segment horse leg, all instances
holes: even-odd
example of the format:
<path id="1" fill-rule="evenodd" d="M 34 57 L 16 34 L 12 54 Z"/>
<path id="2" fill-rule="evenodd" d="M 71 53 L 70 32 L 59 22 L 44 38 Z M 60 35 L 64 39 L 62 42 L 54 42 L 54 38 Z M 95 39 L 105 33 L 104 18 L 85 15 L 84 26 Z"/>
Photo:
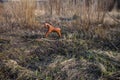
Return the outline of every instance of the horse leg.
<path id="1" fill-rule="evenodd" d="M 57 31 L 57 33 L 59 36 L 60 38 L 61 36 L 61 31 Z"/>
<path id="2" fill-rule="evenodd" d="M 45 35 L 45 37 L 49 37 L 48 36 L 51 32 L 52 31 L 48 31 Z"/>

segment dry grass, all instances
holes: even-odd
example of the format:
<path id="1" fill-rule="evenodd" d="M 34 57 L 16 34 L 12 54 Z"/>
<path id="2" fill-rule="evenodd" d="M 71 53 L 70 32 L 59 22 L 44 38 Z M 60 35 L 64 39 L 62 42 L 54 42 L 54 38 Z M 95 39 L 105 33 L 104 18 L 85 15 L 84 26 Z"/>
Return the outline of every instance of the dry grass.
<path id="1" fill-rule="evenodd" d="M 4 3 L 4 10 L 5 12 L 4 13 L 5 17 L 4 15 L 6 23 L 10 24 L 10 25 L 14 24 L 18 24 L 19 26 L 26 27 L 33 27 L 37 25 L 36 21 L 35 20 L 35 13 L 34 15 L 35 9 L 35 1 L 33 0 L 28 1 L 30 0 L 22 0 L 18 2 L 16 1 L 11 2 L 13 1 L 11 1 Z"/>
<path id="2" fill-rule="evenodd" d="M 3 22 L 4 20 L 3 14 L 4 10 L 3 7 L 4 7 L 2 3 L 0 3 L 0 22 Z"/>
<path id="3" fill-rule="evenodd" d="M 3 5 L 1 3 L 0 7 L 3 11 L 0 16 L 0 22 L 4 21 L 3 22 L 0 27 L 2 27 L 5 31 L 1 30 L 3 33 L 0 34 L 0 79 L 6 79 L 4 80 L 12 79 L 16 79 L 25 80 L 29 79 L 34 80 L 40 79 L 51 80 L 96 80 L 101 79 L 99 80 L 104 80 L 104 76 L 113 76 L 110 74 L 114 73 L 117 74 L 116 72 L 120 70 L 120 63 L 119 59 L 120 47 L 120 39 L 119 34 L 120 36 L 120 31 L 119 24 L 112 24 L 112 25 L 105 22 L 106 18 L 109 18 L 108 21 L 109 21 L 110 17 L 106 14 L 106 11 L 101 11 L 97 10 L 95 11 L 93 10 L 93 6 L 85 7 L 85 6 L 74 9 L 75 5 L 70 7 L 70 11 L 66 7 L 64 11 L 65 11 L 65 16 L 60 13 L 58 17 L 62 17 L 66 19 L 64 22 L 64 20 L 56 19 L 56 16 L 52 16 L 51 20 L 51 17 L 42 16 L 41 20 L 37 17 L 40 22 L 49 20 L 47 21 L 53 22 L 53 25 L 58 26 L 62 29 L 62 36 L 59 40 L 56 34 L 51 34 L 47 39 L 43 38 L 45 31 L 41 27 L 40 30 L 33 30 L 33 32 L 29 29 L 17 28 L 13 29 L 12 27 L 27 27 L 31 28 L 31 27 L 35 28 L 36 24 L 38 26 L 36 22 L 36 17 L 34 13 L 35 9 L 35 4 L 32 0 L 31 4 L 28 0 L 22 0 L 18 3 L 19 2 L 13 2 L 5 3 L 4 6 L 4 11 L 2 8 Z M 118 20 L 119 15 L 115 16 L 113 16 L 110 12 L 110 16 L 111 15 Z M 7 31 L 6 32 L 6 27 L 10 27 L 10 31 Z M 60 5 L 56 7 L 59 9 Z M 59 11 L 58 9 L 57 14 Z M 55 20 L 53 20 L 54 17 Z M 57 21 L 60 20 L 60 22 Z"/>

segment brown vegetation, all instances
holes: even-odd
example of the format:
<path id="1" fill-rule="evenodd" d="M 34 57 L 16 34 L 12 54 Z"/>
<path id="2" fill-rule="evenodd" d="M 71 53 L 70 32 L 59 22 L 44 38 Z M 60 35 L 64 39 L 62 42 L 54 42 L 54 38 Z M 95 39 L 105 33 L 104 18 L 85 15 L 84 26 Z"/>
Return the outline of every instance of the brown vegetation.
<path id="1" fill-rule="evenodd" d="M 29 0 L 31 1 L 26 0 L 23 0 L 19 1 L 11 1 L 4 3 L 4 10 L 5 12 L 4 13 L 5 17 L 4 15 L 6 23 L 11 24 L 9 25 L 14 26 L 14 24 L 16 24 L 22 27 L 24 26 L 28 27 L 32 27 L 36 25 L 37 23 L 35 21 L 35 13 L 34 15 L 35 9 L 35 4 L 34 0 Z"/>
<path id="2" fill-rule="evenodd" d="M 106 80 L 119 79 L 120 73 L 120 26 L 120 13 L 115 10 L 109 11 L 108 7 L 113 6 L 112 2 L 115 0 L 108 0 L 109 4 L 107 6 L 106 4 L 107 0 L 101 0 L 102 1 L 97 8 L 93 3 L 100 0 L 90 0 L 87 2 L 89 0 L 51 0 L 40 2 L 41 7 L 36 9 L 36 3 L 32 0 L 30 2 L 27 0 L 22 0 L 19 2 L 12 2 L 0 3 L 0 79 L 5 80 L 11 79 L 12 80 L 35 80 L 39 79 L 44 80 Z M 45 22 L 49 22 L 61 29 L 62 37 L 58 39 L 54 33 L 51 34 L 49 38 L 43 38 L 45 31 L 45 27 L 43 27 Z M 41 13 L 36 15 L 36 10 L 40 10 Z M 41 39 L 38 42 L 37 39 Z M 102 7 L 101 10 L 99 7 Z M 44 11 L 43 14 L 41 11 Z"/>

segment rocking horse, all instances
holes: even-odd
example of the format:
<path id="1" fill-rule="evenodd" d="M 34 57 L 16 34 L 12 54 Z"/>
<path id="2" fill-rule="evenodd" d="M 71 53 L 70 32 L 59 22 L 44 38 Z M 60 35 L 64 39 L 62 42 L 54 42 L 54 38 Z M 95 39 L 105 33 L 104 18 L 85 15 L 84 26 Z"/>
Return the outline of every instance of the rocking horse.
<path id="1" fill-rule="evenodd" d="M 49 34 L 53 32 L 56 32 L 60 38 L 61 36 L 61 29 L 57 27 L 55 27 L 48 23 L 45 23 L 45 28 L 49 29 L 48 30 L 45 35 L 45 37 L 48 37 Z"/>

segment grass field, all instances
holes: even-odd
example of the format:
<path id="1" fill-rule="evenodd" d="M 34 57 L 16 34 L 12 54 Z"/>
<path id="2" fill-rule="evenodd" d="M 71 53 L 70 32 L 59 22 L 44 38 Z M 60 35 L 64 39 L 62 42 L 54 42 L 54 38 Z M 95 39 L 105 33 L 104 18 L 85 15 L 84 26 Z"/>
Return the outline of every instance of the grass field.
<path id="1" fill-rule="evenodd" d="M 20 14 L 18 9 L 20 9 L 23 7 L 16 8 L 17 11 L 11 11 L 11 14 L 5 12 L 10 10 L 4 10 L 2 5 L 1 3 L 0 9 L 1 13 L 0 14 L 0 61 L 0 79 L 3 80 L 58 80 L 119 80 L 120 78 L 120 23 L 120 19 L 119 21 L 120 14 L 116 12 L 111 12 L 106 14 L 102 23 L 98 22 L 95 20 L 97 22 L 92 22 L 90 17 L 90 22 L 84 21 L 84 18 L 81 22 L 80 16 L 74 15 L 74 16 L 78 17 L 74 19 L 68 18 L 55 17 L 43 16 L 37 17 L 33 14 L 31 14 L 35 11 L 34 9 L 34 5 L 32 5 L 32 7 L 27 6 L 26 11 L 25 9 L 22 13 L 21 11 L 22 15 Z M 48 38 L 44 38 L 44 35 L 46 31 L 43 22 L 48 21 L 55 26 L 57 26 L 61 28 L 62 32 L 62 37 L 60 38 L 54 33 L 50 34 Z"/>

